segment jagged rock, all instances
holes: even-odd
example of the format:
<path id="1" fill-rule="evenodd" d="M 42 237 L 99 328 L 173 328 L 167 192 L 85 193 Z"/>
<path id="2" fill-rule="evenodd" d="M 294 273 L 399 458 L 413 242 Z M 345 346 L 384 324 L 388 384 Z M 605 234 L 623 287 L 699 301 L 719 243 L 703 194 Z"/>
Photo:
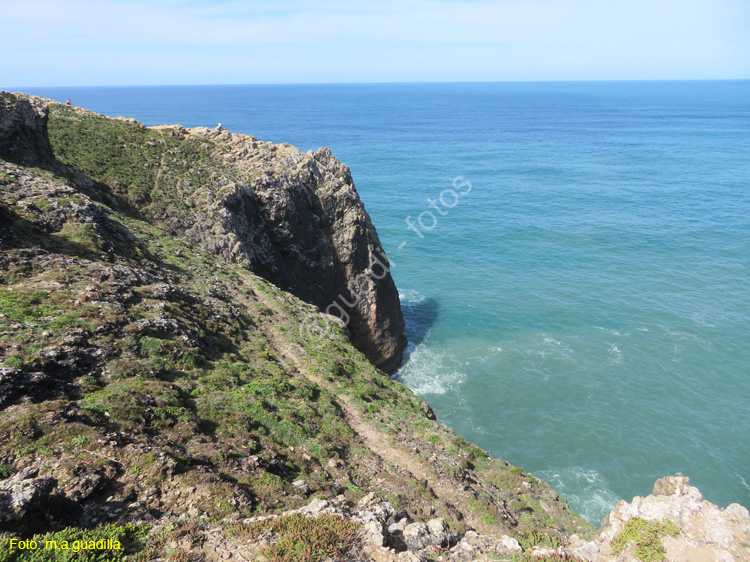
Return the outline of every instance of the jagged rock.
<path id="1" fill-rule="evenodd" d="M 468 531 L 456 545 L 450 550 L 449 559 L 453 562 L 468 562 L 476 560 L 478 554 L 485 550 L 488 546 L 486 541 L 482 539 L 479 534 L 474 531 Z"/>
<path id="2" fill-rule="evenodd" d="M 30 468 L 16 474 L 11 477 L 0 482 L 0 521 L 6 521 L 21 520 L 31 509 L 39 509 L 48 499 L 57 482 L 54 478 L 37 478 L 38 470 Z"/>
<path id="3" fill-rule="evenodd" d="M 443 518 L 437 518 L 428 521 L 427 526 L 430 537 L 430 543 L 432 546 L 447 547 L 449 538 L 448 529 L 448 525 Z"/>
<path id="4" fill-rule="evenodd" d="M 382 524 L 375 520 L 370 520 L 363 525 L 362 533 L 363 541 L 368 544 L 379 547 L 385 546 L 385 538 L 383 534 L 383 529 Z"/>
<path id="5" fill-rule="evenodd" d="M 303 480 L 299 479 L 292 483 L 292 486 L 298 491 L 303 494 L 307 494 L 309 492 L 309 488 L 308 484 Z"/>
<path id="6" fill-rule="evenodd" d="M 10 93 L 0 91 L 0 158 L 23 165 L 51 165 L 54 161 L 53 153 L 49 142 L 47 132 L 47 102 L 38 98 L 24 96 L 20 97 Z"/>
<path id="7" fill-rule="evenodd" d="M 517 539 L 510 537 L 504 534 L 500 539 L 499 546 L 501 550 L 504 554 L 511 553 L 517 553 L 522 551 L 522 548 L 519 543 Z"/>
<path id="8" fill-rule="evenodd" d="M 387 526 L 388 533 L 392 535 L 397 534 L 402 534 L 406 526 L 410 524 L 409 518 L 404 518 L 399 521 L 391 524 Z"/>
<path id="9" fill-rule="evenodd" d="M 611 546 L 612 542 L 632 518 L 639 518 L 647 521 L 672 522 L 679 530 L 679 534 L 673 537 L 665 536 L 661 541 L 666 550 L 666 560 L 673 562 L 690 562 L 696 560 L 706 560 L 726 562 L 737 562 L 750 560 L 750 515 L 747 509 L 736 503 L 722 509 L 704 499 L 698 489 L 689 485 L 689 478 L 679 474 L 666 477 L 656 482 L 653 494 L 646 497 L 635 497 L 630 504 L 622 500 L 605 519 L 596 539 L 592 542 L 572 545 L 569 552 L 583 560 L 596 561 L 636 561 L 633 549 L 628 549 L 617 557 L 613 555 Z"/>
<path id="10" fill-rule="evenodd" d="M 429 531 L 427 527 L 424 523 L 411 523 L 404 528 L 403 533 L 403 540 L 408 549 L 417 551 L 425 548 L 431 545 L 431 539 Z"/>
<path id="11" fill-rule="evenodd" d="M 390 274 L 389 264 L 373 226 L 353 185 L 349 169 L 324 148 L 309 156 L 287 146 L 277 146 L 267 153 L 265 167 L 285 166 L 286 174 L 262 174 L 250 184 L 238 183 L 219 200 L 220 231 L 204 221 L 191 225 L 185 235 L 229 260 L 244 258 L 253 271 L 338 319 L 352 335 L 352 341 L 372 362 L 390 373 L 399 365 L 405 342 L 398 294 Z M 244 172 L 258 163 L 253 158 L 250 138 L 233 135 L 230 144 L 222 150 L 243 150 L 246 156 L 232 164 Z"/>

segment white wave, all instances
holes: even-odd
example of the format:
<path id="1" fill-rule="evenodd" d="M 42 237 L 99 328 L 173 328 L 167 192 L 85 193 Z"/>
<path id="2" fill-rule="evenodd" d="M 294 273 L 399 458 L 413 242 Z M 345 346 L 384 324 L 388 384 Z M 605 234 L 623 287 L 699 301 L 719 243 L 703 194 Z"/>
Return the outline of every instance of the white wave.
<path id="1" fill-rule="evenodd" d="M 703 320 L 696 316 L 693 316 L 692 320 L 695 324 L 709 328 L 714 328 L 715 324 Z"/>
<path id="2" fill-rule="evenodd" d="M 743 478 L 743 476 L 737 473 L 735 473 L 741 481 L 745 488 L 747 488 L 749 492 L 750 490 L 750 486 L 747 481 Z"/>
<path id="3" fill-rule="evenodd" d="M 543 358 L 559 356 L 565 358 L 570 358 L 571 348 L 566 344 L 544 333 L 541 334 L 542 339 L 541 341 L 530 343 L 524 351 L 528 354 L 538 356 Z"/>
<path id="4" fill-rule="evenodd" d="M 418 344 L 405 364 L 395 375 L 397 379 L 413 390 L 417 395 L 422 396 L 432 394 L 444 394 L 448 392 L 457 391 L 466 380 L 466 375 L 454 369 L 449 358 L 446 354 L 431 349 L 423 344 Z"/>
<path id="5" fill-rule="evenodd" d="M 425 301 L 426 297 L 418 291 L 409 289 L 404 290 L 399 292 L 399 298 L 401 303 L 408 304 L 416 304 Z"/>
<path id="6" fill-rule="evenodd" d="M 602 327 L 596 326 L 594 327 L 597 329 L 606 332 L 612 335 L 619 336 L 628 336 L 631 334 L 627 333 L 622 333 L 617 330 Z"/>
<path id="7" fill-rule="evenodd" d="M 548 470 L 535 472 L 534 474 L 549 483 L 560 495 L 568 500 L 572 509 L 581 515 L 593 524 L 598 525 L 601 521 L 616 505 L 620 499 L 608 486 L 606 479 L 598 471 L 575 466 L 559 470 Z"/>
<path id="8" fill-rule="evenodd" d="M 622 361 L 622 353 L 620 350 L 617 345 L 611 345 L 609 351 L 610 354 L 613 358 L 616 363 L 621 363 Z"/>

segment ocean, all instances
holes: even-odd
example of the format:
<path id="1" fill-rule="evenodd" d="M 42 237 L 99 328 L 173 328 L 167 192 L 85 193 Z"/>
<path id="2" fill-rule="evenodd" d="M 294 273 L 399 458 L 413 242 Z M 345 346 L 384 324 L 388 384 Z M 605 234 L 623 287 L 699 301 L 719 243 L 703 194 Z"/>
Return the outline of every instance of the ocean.
<path id="1" fill-rule="evenodd" d="M 679 471 L 689 476 L 708 500 L 723 506 L 735 501 L 750 507 L 750 81 L 506 83 L 65 88 L 16 88 L 109 115 L 133 117 L 148 125 L 216 126 L 277 142 L 289 142 L 305 151 L 326 145 L 351 168 L 356 186 L 377 228 L 401 294 L 409 341 L 407 359 L 396 377 L 425 399 L 443 422 L 470 441 L 549 482 L 581 514 L 596 524 L 620 500 L 650 493 L 654 480 Z"/>

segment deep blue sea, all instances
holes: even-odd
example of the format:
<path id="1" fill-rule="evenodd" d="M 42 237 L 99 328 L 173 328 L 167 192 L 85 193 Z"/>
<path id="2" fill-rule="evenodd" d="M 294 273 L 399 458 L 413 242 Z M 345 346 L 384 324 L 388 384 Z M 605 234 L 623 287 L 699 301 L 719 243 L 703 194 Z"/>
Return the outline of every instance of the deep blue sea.
<path id="1" fill-rule="evenodd" d="M 519 83 L 171 87 L 30 89 L 31 93 L 73 103 L 101 113 L 133 117 L 149 125 L 216 126 L 308 150 L 326 146 L 351 167 L 354 180 L 390 257 L 408 325 L 409 357 L 397 377 L 432 405 L 439 419 L 467 439 L 548 481 L 577 511 L 596 523 L 619 499 L 648 494 L 656 478 L 679 471 L 691 477 L 707 499 L 724 506 L 734 501 L 750 507 L 750 81 L 720 82 Z"/>

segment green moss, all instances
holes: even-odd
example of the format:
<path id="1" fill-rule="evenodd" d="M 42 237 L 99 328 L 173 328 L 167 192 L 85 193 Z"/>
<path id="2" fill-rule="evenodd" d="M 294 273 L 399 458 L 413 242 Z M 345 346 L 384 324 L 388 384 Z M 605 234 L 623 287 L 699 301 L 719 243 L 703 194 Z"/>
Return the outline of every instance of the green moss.
<path id="1" fill-rule="evenodd" d="M 632 541 L 635 545 L 635 554 L 638 559 L 644 562 L 663 561 L 666 553 L 661 541 L 662 538 L 669 536 L 673 537 L 679 534 L 679 528 L 669 520 L 663 522 L 649 521 L 637 517 L 629 520 L 612 542 L 612 552 L 617 556 L 623 552 Z"/>

